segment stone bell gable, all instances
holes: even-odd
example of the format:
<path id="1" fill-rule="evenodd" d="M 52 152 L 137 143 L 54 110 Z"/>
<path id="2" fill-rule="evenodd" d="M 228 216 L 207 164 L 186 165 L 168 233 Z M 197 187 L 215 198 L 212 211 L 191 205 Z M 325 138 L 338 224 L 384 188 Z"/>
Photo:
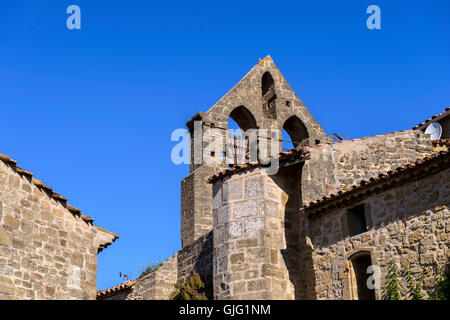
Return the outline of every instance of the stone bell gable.
<path id="1" fill-rule="evenodd" d="M 323 129 L 290 86 L 269 55 L 251 69 L 237 84 L 206 112 L 201 112 L 194 116 L 187 124 L 188 128 L 192 127 L 192 120 L 203 120 L 206 126 L 213 126 L 217 128 L 227 128 L 228 117 L 231 117 L 244 130 L 255 128 L 276 128 L 280 129 L 288 127 L 286 130 L 294 140 L 307 145 L 313 145 L 319 141 L 327 143 L 330 139 Z M 301 121 L 288 121 L 295 118 Z"/>
<path id="2" fill-rule="evenodd" d="M 279 169 L 273 175 L 264 161 L 227 164 L 191 163 L 190 173 L 181 183 L 181 231 L 182 249 L 154 272 L 99 293 L 98 299 L 169 299 L 173 283 L 185 280 L 195 269 L 215 299 L 265 300 L 271 299 L 383 299 L 382 289 L 365 290 L 366 270 L 370 264 L 380 268 L 383 287 L 389 262 L 408 265 L 416 278 L 425 273 L 424 295 L 429 296 L 434 288 L 437 269 L 445 267 L 449 257 L 449 210 L 450 197 L 449 170 L 450 142 L 445 135 L 435 142 L 424 132 L 430 123 L 438 121 L 447 133 L 449 109 L 411 129 L 355 139 L 335 142 L 322 129 L 289 86 L 269 56 L 262 60 L 229 92 L 207 111 L 196 114 L 187 124 L 191 134 L 191 147 L 199 144 L 203 154 L 211 142 L 195 135 L 195 121 L 201 121 L 200 134 L 213 127 L 226 136 L 230 117 L 243 129 L 285 129 L 293 142 L 294 149 L 275 153 Z M 195 149 L 191 148 L 191 160 L 195 158 Z"/>
<path id="3" fill-rule="evenodd" d="M 183 247 L 192 243 L 201 236 L 211 231 L 212 227 L 212 209 L 211 205 L 212 193 L 211 187 L 206 180 L 220 170 L 229 167 L 225 164 L 213 164 L 195 163 L 194 146 L 199 143 L 201 151 L 209 144 L 194 134 L 194 121 L 202 121 L 202 131 L 212 128 L 220 130 L 223 135 L 223 141 L 226 141 L 229 118 L 233 119 L 244 132 L 250 129 L 285 129 L 293 142 L 294 146 L 301 145 L 314 145 L 321 142 L 330 142 L 333 138 L 328 136 L 287 82 L 284 77 L 275 65 L 271 57 L 267 56 L 256 65 L 227 93 L 213 106 L 205 112 L 199 112 L 186 123 L 191 135 L 191 151 L 190 174 L 181 182 L 181 238 Z M 222 154 L 215 154 L 214 157 L 222 157 Z"/>

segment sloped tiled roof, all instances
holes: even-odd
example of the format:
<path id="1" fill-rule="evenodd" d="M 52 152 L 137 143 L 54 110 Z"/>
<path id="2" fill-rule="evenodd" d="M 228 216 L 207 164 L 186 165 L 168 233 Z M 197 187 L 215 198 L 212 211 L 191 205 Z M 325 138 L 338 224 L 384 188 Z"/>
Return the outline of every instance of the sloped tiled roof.
<path id="1" fill-rule="evenodd" d="M 232 168 L 224 170 L 215 175 L 211 176 L 208 180 L 209 183 L 213 183 L 220 179 L 224 178 L 224 177 L 233 175 L 237 173 L 242 172 L 258 167 L 263 166 L 263 165 L 259 160 L 257 163 L 251 164 L 247 163 L 243 164 L 235 165 Z M 305 147 L 300 147 L 279 153 L 278 156 L 279 161 L 287 161 L 290 159 L 299 158 L 299 159 L 307 156 L 308 152 Z"/>
<path id="2" fill-rule="evenodd" d="M 380 137 L 387 136 L 391 135 L 395 133 L 406 133 L 412 130 L 410 129 L 408 130 L 399 130 L 387 133 L 380 134 L 369 136 L 345 140 L 338 141 L 334 142 L 320 142 L 319 144 L 303 146 L 299 146 L 293 149 L 280 153 L 278 157 L 280 161 L 285 161 L 291 159 L 297 158 L 300 156 L 305 156 L 305 160 L 308 155 L 311 148 L 315 148 L 327 145 L 338 145 L 350 142 L 360 141 L 364 141 L 374 137 Z M 258 162 L 254 164 L 248 164 L 234 165 L 232 168 L 223 170 L 219 173 L 212 176 L 208 179 L 208 183 L 213 183 L 222 178 L 226 176 L 230 176 L 234 174 L 248 170 L 257 167 L 262 166 L 261 162 Z M 446 143 L 447 140 L 437 140 L 433 142 L 439 144 Z"/>
<path id="3" fill-rule="evenodd" d="M 94 219 L 81 213 L 81 210 L 67 203 L 68 199 L 64 197 L 57 193 L 53 192 L 53 188 L 46 185 L 40 180 L 33 177 L 33 173 L 30 172 L 17 166 L 17 161 L 10 158 L 10 157 L 0 153 L 0 160 L 9 165 L 17 173 L 30 179 L 31 182 L 39 189 L 44 191 L 56 201 L 58 202 L 70 212 L 74 215 L 78 216 L 85 222 L 93 225 Z M 100 244 L 98 251 L 99 252 L 114 242 L 119 236 L 107 230 L 95 225 L 96 228 L 101 231 L 111 235 L 112 240 L 105 243 Z"/>
<path id="4" fill-rule="evenodd" d="M 109 246 L 118 239 L 119 239 L 119 235 L 116 234 L 110 231 L 100 227 L 96 225 L 97 230 L 108 234 L 110 235 L 110 241 L 107 241 L 103 243 L 100 243 L 98 247 L 98 253 L 99 253 Z"/>
<path id="5" fill-rule="evenodd" d="M 442 113 L 435 115 L 430 118 L 429 118 L 423 122 L 420 123 L 411 129 L 415 130 L 419 129 L 421 130 L 425 128 L 429 123 L 439 120 L 446 117 L 450 115 L 450 107 L 447 107 Z"/>
<path id="6" fill-rule="evenodd" d="M 46 185 L 41 181 L 33 177 L 33 173 L 32 173 L 17 166 L 17 161 L 10 158 L 10 157 L 0 153 L 0 159 L 7 164 L 11 165 L 11 166 L 18 174 L 29 177 L 34 185 L 40 189 L 48 192 L 51 197 L 62 204 L 65 208 L 74 214 L 79 214 L 82 219 L 86 222 L 92 222 L 95 220 L 92 218 L 81 214 L 81 210 L 66 203 L 68 199 L 64 197 L 57 193 L 53 192 L 53 188 Z"/>
<path id="7" fill-rule="evenodd" d="M 450 140 L 446 139 L 441 139 L 439 140 L 434 140 L 432 141 L 433 147 L 441 146 L 442 147 L 448 147 L 446 148 L 450 147 Z"/>
<path id="8" fill-rule="evenodd" d="M 117 293 L 124 290 L 131 289 L 133 288 L 136 283 L 136 281 L 134 280 L 129 280 L 127 281 L 115 286 L 108 289 L 102 290 L 98 290 L 97 293 L 97 299 L 100 299 L 108 295 L 115 293 Z"/>
<path id="9" fill-rule="evenodd" d="M 396 168 L 398 169 L 381 174 L 376 178 L 372 178 L 367 180 L 363 180 L 347 189 L 343 189 L 336 193 L 331 194 L 308 204 L 302 207 L 300 210 L 309 214 L 313 213 L 322 213 L 328 210 L 337 208 L 342 205 L 348 205 L 361 200 L 371 194 L 388 189 L 431 174 L 444 170 L 450 166 L 450 152 L 448 151 L 441 151 L 417 160 L 415 162 Z"/>

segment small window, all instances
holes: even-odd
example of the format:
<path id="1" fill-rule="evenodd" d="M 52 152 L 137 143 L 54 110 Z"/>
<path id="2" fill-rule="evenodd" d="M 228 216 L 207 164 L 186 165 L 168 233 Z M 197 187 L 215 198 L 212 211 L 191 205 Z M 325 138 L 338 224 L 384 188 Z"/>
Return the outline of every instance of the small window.
<path id="1" fill-rule="evenodd" d="M 362 233 L 367 231 L 367 225 L 365 215 L 365 208 L 364 203 L 353 208 L 348 210 L 347 217 L 349 236 L 351 237 Z"/>

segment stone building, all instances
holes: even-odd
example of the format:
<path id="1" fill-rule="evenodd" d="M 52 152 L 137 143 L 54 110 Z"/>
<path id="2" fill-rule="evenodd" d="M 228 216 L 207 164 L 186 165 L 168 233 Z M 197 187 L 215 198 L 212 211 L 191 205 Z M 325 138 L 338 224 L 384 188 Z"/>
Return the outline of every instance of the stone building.
<path id="1" fill-rule="evenodd" d="M 106 290 L 96 291 L 97 254 L 117 239 L 117 235 L 93 224 L 94 220 L 67 203 L 67 199 L 55 192 L 7 156 L 0 154 L 0 299 L 78 299 L 137 300 L 170 299 L 174 283 L 186 280 L 195 269 L 215 299 L 383 299 L 388 270 L 393 265 L 409 267 L 413 279 L 423 278 L 423 293 L 425 297 L 431 295 L 435 287 L 438 272 L 448 266 L 450 221 L 448 206 L 450 199 L 450 107 L 410 129 L 374 136 L 335 142 L 317 122 L 268 56 L 251 69 L 231 90 L 206 112 L 199 112 L 186 123 L 191 137 L 190 172 L 181 182 L 181 249 L 154 271 Z M 442 128 L 441 140 L 432 140 L 425 130 L 433 123 L 439 123 Z M 242 136 L 232 135 L 229 130 L 229 119 L 234 120 L 243 132 Z M 368 286 L 368 281 L 377 274 L 376 286 Z M 286 151 L 286 139 L 292 142 L 293 148 Z M 403 277 L 400 282 L 404 288 L 408 285 Z M 283 128 L 289 137 L 278 134 Z M 276 164 L 275 173 L 270 169 Z"/>
<path id="2" fill-rule="evenodd" d="M 181 182 L 181 233 L 182 249 L 153 273 L 98 293 L 98 299 L 168 299 L 174 282 L 183 280 L 195 269 L 213 293 L 213 299 L 382 299 L 388 267 L 392 264 L 408 266 L 414 278 L 424 277 L 424 296 L 430 295 L 435 285 L 437 273 L 448 265 L 450 217 L 448 206 L 450 195 L 449 160 L 450 132 L 450 108 L 411 129 L 345 141 L 333 142 L 333 137 L 327 135 L 292 89 L 268 56 L 251 69 L 249 73 L 208 111 L 198 113 L 187 122 L 191 137 L 191 155 L 190 174 Z M 216 142 L 206 132 L 212 128 L 220 137 L 218 144 L 228 142 L 228 119 L 233 119 L 245 133 L 257 129 L 257 149 L 261 154 L 261 129 L 285 129 L 294 148 L 285 152 L 282 146 L 276 153 L 279 168 L 275 174 L 269 172 L 267 161 L 251 161 L 248 151 L 251 147 L 247 139 L 245 163 L 228 163 L 221 161 L 231 151 L 225 145 L 222 155 L 209 147 Z M 441 140 L 432 141 L 424 131 L 432 122 L 439 122 L 443 129 Z M 378 270 L 379 286 L 370 289 L 367 284 L 369 266 Z M 275 136 L 264 136 L 268 141 L 271 146 Z M 201 161 L 207 158 L 218 161 Z"/>
<path id="3" fill-rule="evenodd" d="M 426 273 L 424 292 L 429 293 L 435 284 L 437 269 L 445 267 L 448 259 L 448 226 L 450 218 L 448 207 L 450 192 L 448 169 L 450 156 L 448 149 L 437 151 L 449 142 L 434 144 L 421 132 L 406 131 L 331 144 L 322 144 L 280 154 L 280 171 L 275 175 L 269 176 L 258 166 L 227 170 L 209 179 L 213 183 L 214 237 L 214 296 L 219 299 L 334 299 L 365 298 L 354 292 L 362 291 L 358 287 L 350 294 L 344 281 L 345 273 L 352 272 L 349 263 L 358 257 L 370 257 L 373 265 L 380 267 L 382 277 L 386 275 L 386 267 L 392 259 L 399 263 L 407 262 L 416 276 L 425 269 Z M 377 290 L 375 298 L 382 298 L 381 290 Z M 399 167 L 397 161 L 406 163 Z M 292 165 L 292 158 L 299 161 Z M 399 141 L 402 149 L 394 141 Z M 422 243 L 422 237 L 428 239 Z"/>
<path id="4" fill-rule="evenodd" d="M 380 288 L 368 289 L 365 282 L 367 275 L 366 270 L 371 265 L 379 267 L 381 275 L 387 275 L 391 260 L 399 264 L 409 266 L 414 278 L 419 279 L 424 271 L 424 292 L 428 295 L 433 292 L 436 285 L 437 266 L 444 267 L 448 259 L 450 220 L 448 208 L 450 189 L 450 157 L 448 151 L 441 151 L 434 154 L 388 172 L 370 180 L 365 180 L 338 194 L 333 194 L 302 208 L 302 213 L 308 217 L 307 242 L 312 251 L 312 257 L 314 269 L 315 293 L 319 299 L 354 299 L 360 297 L 367 299 L 380 299 L 384 296 L 381 288 L 385 288 L 385 277 L 381 277 Z M 407 282 L 402 285 L 407 288 Z"/>
<path id="5" fill-rule="evenodd" d="M 67 204 L 67 199 L 56 193 L 41 181 L 34 178 L 32 173 L 17 166 L 17 162 L 6 155 L 0 154 L 0 299 L 95 299 L 97 292 L 96 286 L 97 278 L 97 254 L 119 237 L 113 233 L 93 224 L 93 219 L 81 213 L 79 209 Z"/>

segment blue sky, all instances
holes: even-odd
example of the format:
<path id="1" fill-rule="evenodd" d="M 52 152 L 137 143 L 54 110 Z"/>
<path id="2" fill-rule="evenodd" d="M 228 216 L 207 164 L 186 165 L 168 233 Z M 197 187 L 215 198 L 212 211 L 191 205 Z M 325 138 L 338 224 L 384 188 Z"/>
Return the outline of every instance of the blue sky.
<path id="1" fill-rule="evenodd" d="M 119 272 L 131 273 L 132 278 L 139 275 L 143 264 L 168 257 L 180 249 L 180 180 L 189 172 L 186 165 L 177 166 L 171 163 L 170 152 L 175 143 L 170 141 L 172 130 L 185 127 L 185 122 L 198 111 L 206 111 L 231 88 L 262 58 L 270 54 L 290 84 L 328 134 L 338 133 L 349 139 L 409 128 L 450 105 L 450 1 L 440 1 L 179 1 L 22 1 L 14 0 L 0 3 L 0 152 L 12 157 L 59 193 L 69 198 L 69 202 L 94 218 L 97 224 L 120 235 L 121 239 L 98 255 L 98 288 L 105 288 L 120 283 Z M 81 7 L 81 30 L 67 30 L 66 25 L 66 8 L 73 3 Z M 365 8 L 376 3 L 381 9 L 381 30 L 367 30 Z"/>

